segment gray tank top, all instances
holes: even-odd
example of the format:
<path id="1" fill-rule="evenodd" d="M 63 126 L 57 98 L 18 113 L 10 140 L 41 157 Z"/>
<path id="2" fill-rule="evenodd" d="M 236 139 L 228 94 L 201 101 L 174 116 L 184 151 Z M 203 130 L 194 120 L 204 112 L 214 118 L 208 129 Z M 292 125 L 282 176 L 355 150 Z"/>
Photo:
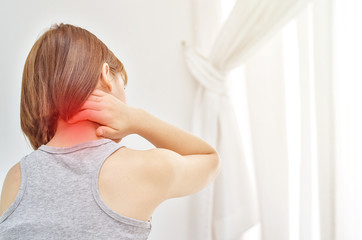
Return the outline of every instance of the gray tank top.
<path id="1" fill-rule="evenodd" d="M 102 199 L 98 190 L 98 174 L 105 159 L 122 146 L 112 140 L 104 138 L 97 140 L 83 142 L 74 146 L 61 148 L 42 145 L 36 150 L 22 158 L 20 162 L 21 172 L 21 186 L 15 200 L 12 204 L 0 218 L 0 239 L 73 239 L 88 239 L 146 240 L 151 230 L 152 216 L 147 222 L 121 215 L 109 208 Z"/>

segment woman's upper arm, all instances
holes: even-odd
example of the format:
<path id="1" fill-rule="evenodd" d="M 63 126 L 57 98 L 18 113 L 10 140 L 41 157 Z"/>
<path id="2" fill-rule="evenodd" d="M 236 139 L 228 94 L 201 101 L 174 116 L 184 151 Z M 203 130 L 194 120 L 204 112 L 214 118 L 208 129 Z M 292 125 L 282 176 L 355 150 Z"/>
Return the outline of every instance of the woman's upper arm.
<path id="1" fill-rule="evenodd" d="M 173 151 L 166 149 L 157 148 L 148 152 L 148 165 L 149 167 L 148 176 L 156 185 L 158 184 L 164 188 L 164 200 L 193 194 L 201 190 L 213 181 L 219 173 L 220 167 L 220 161 L 217 153 L 190 155 L 183 156 Z"/>

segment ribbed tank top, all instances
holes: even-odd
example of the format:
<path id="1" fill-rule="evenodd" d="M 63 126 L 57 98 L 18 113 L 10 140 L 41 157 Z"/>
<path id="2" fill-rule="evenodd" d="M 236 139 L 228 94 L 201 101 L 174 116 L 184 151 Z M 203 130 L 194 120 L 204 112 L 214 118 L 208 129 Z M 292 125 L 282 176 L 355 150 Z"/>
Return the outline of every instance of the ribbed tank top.
<path id="1" fill-rule="evenodd" d="M 109 208 L 101 198 L 98 188 L 98 176 L 103 162 L 114 152 L 122 146 L 110 139 L 102 138 L 102 139 L 84 142 L 70 147 L 55 147 L 43 145 L 20 160 L 21 176 L 21 185 L 15 200 L 0 218 L 0 239 L 77 239 L 88 239 L 146 240 L 151 230 L 152 217 L 147 222 L 121 215 Z"/>

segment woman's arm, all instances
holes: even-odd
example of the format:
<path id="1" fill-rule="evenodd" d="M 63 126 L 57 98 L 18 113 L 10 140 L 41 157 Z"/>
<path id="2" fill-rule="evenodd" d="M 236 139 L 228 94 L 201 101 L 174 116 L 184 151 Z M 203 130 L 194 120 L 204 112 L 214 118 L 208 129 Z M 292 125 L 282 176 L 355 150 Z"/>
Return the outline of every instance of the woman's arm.
<path id="1" fill-rule="evenodd" d="M 216 153 L 215 149 L 203 140 L 152 115 L 143 109 L 132 107 L 124 103 L 120 100 L 112 95 L 98 89 L 96 89 L 82 107 L 80 112 L 67 122 L 72 123 L 84 120 L 88 120 L 96 122 L 102 125 L 97 130 L 97 135 L 112 139 L 120 139 L 130 134 L 137 134 L 145 138 L 158 148 L 165 148 L 176 152 L 181 155 L 202 154 L 209 154 Z M 102 135 L 98 134 L 100 130 L 104 131 Z"/>
<path id="2" fill-rule="evenodd" d="M 210 154 L 216 152 L 214 148 L 210 146 L 207 142 L 193 135 L 162 120 L 161 120 L 142 109 L 137 109 L 135 115 L 136 113 L 137 124 L 134 133 L 138 134 L 143 137 L 149 141 L 158 148 L 163 148 L 171 150 L 176 152 L 181 155 L 202 154 Z"/>

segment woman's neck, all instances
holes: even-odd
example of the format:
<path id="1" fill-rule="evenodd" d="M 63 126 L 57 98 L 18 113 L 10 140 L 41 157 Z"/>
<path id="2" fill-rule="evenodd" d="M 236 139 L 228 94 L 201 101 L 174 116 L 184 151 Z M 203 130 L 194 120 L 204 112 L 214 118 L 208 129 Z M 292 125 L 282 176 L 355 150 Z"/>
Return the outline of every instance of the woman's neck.
<path id="1" fill-rule="evenodd" d="M 68 147 L 73 146 L 82 142 L 96 140 L 103 139 L 103 137 L 98 137 L 96 134 L 96 130 L 100 125 L 97 123 L 90 121 L 82 121 L 72 124 L 70 124 L 64 121 L 59 119 L 57 129 L 55 134 L 53 138 L 45 145 L 49 146 L 58 147 Z"/>

